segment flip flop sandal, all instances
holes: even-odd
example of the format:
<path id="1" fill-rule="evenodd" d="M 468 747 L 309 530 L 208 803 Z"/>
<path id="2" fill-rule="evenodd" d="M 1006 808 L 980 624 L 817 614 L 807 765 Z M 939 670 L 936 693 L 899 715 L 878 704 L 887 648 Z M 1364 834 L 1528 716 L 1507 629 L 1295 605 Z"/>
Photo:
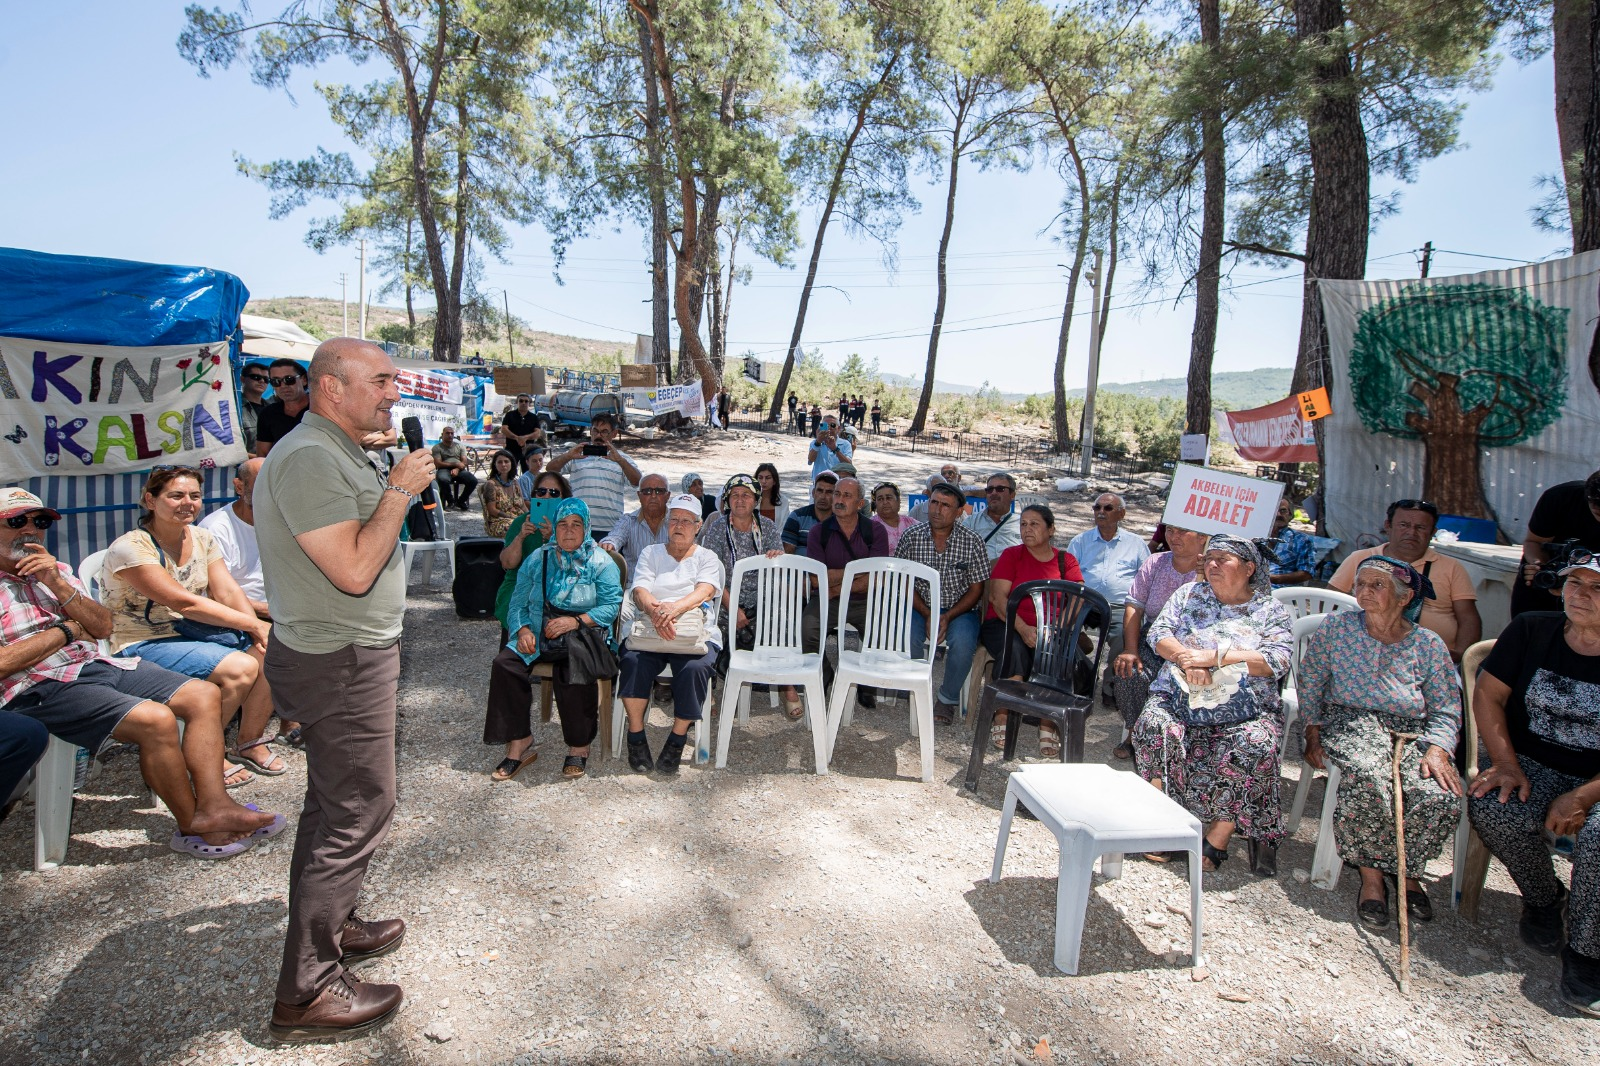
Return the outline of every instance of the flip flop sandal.
<path id="1" fill-rule="evenodd" d="M 804 717 L 804 705 L 802 700 L 797 698 L 791 702 L 785 697 L 786 710 L 789 720 L 798 720 Z"/>
<path id="2" fill-rule="evenodd" d="M 1384 883 L 1384 896 L 1379 899 L 1358 900 L 1357 914 L 1360 921 L 1369 927 L 1379 929 L 1386 927 L 1389 923 L 1390 919 L 1388 907 L 1388 899 L 1389 895 L 1387 882 Z"/>
<path id="3" fill-rule="evenodd" d="M 270 754 L 266 763 L 242 754 L 244 750 L 267 746 L 270 753 L 270 737 L 261 737 L 250 743 L 242 743 L 227 752 L 228 757 L 244 765 L 257 774 L 272 777 L 283 775 L 288 771 L 288 764 L 275 754 Z M 271 763 L 274 759 L 281 765 L 276 769 L 271 768 Z"/>
<path id="4" fill-rule="evenodd" d="M 225 772 L 224 783 L 226 789 L 231 790 L 244 786 L 255 779 L 254 775 L 245 765 L 237 765 L 232 770 Z"/>
<path id="5" fill-rule="evenodd" d="M 286 826 L 286 818 L 280 813 L 274 813 L 272 822 L 254 831 L 245 839 L 257 842 L 277 836 Z M 252 803 L 243 805 L 248 809 L 258 813 L 262 812 L 262 808 Z"/>
<path id="6" fill-rule="evenodd" d="M 562 777 L 569 779 L 575 779 L 585 775 L 587 762 L 587 756 L 578 756 L 570 755 L 565 758 L 562 771 Z"/>
<path id="7" fill-rule="evenodd" d="M 168 846 L 172 850 L 199 859 L 216 860 L 232 858 L 251 849 L 258 841 L 251 836 L 226 845 L 213 845 L 204 841 L 202 837 L 195 835 L 187 835 L 175 830 Z"/>
<path id="8" fill-rule="evenodd" d="M 536 750 L 531 749 L 520 761 L 509 757 L 502 760 L 491 774 L 491 779 L 497 782 L 512 780 L 526 767 L 536 761 L 538 754 Z"/>

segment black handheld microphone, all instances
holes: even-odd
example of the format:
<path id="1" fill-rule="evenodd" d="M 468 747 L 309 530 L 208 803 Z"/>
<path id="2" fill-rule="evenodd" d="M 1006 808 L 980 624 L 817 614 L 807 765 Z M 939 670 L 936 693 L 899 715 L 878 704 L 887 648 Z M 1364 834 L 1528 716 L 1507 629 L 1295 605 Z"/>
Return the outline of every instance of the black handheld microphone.
<path id="1" fill-rule="evenodd" d="M 431 539 L 436 541 L 443 539 L 437 516 L 437 497 L 434 487 L 430 484 L 420 495 Z M 425 446 L 420 418 L 413 416 L 406 416 L 401 421 L 401 432 L 411 453 L 422 450 Z"/>

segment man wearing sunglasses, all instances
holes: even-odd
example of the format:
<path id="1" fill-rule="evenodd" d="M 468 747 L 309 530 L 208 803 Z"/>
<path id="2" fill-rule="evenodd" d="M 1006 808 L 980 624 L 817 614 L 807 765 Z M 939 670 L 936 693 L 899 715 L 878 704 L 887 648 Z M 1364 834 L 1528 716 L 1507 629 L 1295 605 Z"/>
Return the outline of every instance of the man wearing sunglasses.
<path id="1" fill-rule="evenodd" d="M 1016 486 L 1014 477 L 1004 472 L 991 475 L 986 484 L 986 508 L 981 512 L 972 514 L 963 519 L 963 523 L 983 539 L 988 557 L 992 565 L 1006 548 L 1021 544 L 1020 520 L 1014 509 Z"/>
<path id="2" fill-rule="evenodd" d="M 241 404 L 239 413 L 241 427 L 247 452 L 254 454 L 257 441 L 258 418 L 266 405 L 263 398 L 269 382 L 270 372 L 267 363 L 251 362 L 243 368 L 240 383 Z"/>
<path id="3" fill-rule="evenodd" d="M 1144 540 L 1130 531 L 1120 530 L 1120 523 L 1126 516 L 1125 502 L 1118 494 L 1104 492 L 1094 501 L 1094 527 L 1075 536 L 1067 549 L 1079 562 L 1084 584 L 1103 595 L 1112 609 L 1111 625 L 1107 635 L 1108 648 L 1101 660 L 1108 669 L 1123 650 L 1123 628 L 1125 601 L 1135 576 L 1150 553 Z M 1114 701 L 1107 687 L 1102 686 L 1102 704 L 1113 707 Z"/>
<path id="4" fill-rule="evenodd" d="M 603 547 L 621 554 L 627 563 L 629 575 L 634 572 L 640 553 L 649 544 L 666 544 L 669 530 L 666 518 L 669 491 L 666 476 L 656 473 L 643 475 L 636 490 L 640 506 L 637 511 L 623 515 L 601 541 Z"/>
<path id="5" fill-rule="evenodd" d="M 230 800 L 223 785 L 223 741 L 218 688 L 135 658 L 115 659 L 102 654 L 97 641 L 111 635 L 112 613 L 89 596 L 84 585 L 44 547 L 44 533 L 61 515 L 21 488 L 0 489 L 0 719 L 29 718 L 66 742 L 97 752 L 109 739 L 140 745 L 140 768 L 146 782 L 168 806 L 179 826 L 170 848 L 200 859 L 229 858 L 283 829 L 282 816 L 245 808 Z M 0 753 L 20 746 L 3 740 L 20 730 L 0 727 Z M 12 750 L 11 766 L 0 766 L 0 781 L 9 779 L 18 759 Z M 184 722 L 185 732 L 180 746 L 176 719 Z"/>
<path id="6" fill-rule="evenodd" d="M 255 455 L 266 457 L 274 444 L 285 436 L 301 422 L 310 405 L 304 369 L 294 360 L 285 358 L 272 361 L 269 368 L 269 384 L 273 387 L 275 399 L 260 412 L 257 423 Z"/>
<path id="7" fill-rule="evenodd" d="M 1389 504 L 1383 531 L 1389 539 L 1376 547 L 1352 552 L 1339 567 L 1329 583 L 1334 589 L 1348 594 L 1352 592 L 1356 570 L 1365 559 L 1381 554 L 1396 558 L 1412 566 L 1431 583 L 1436 595 L 1423 601 L 1419 624 L 1437 633 L 1445 642 L 1454 660 L 1459 662 L 1465 650 L 1482 637 L 1482 623 L 1476 604 L 1476 589 L 1461 563 L 1434 551 L 1431 546 L 1439 512 L 1432 502 L 1414 499 L 1402 499 Z"/>
<path id="8" fill-rule="evenodd" d="M 839 422 L 830 414 L 823 419 L 808 452 L 808 461 L 811 465 L 811 473 L 814 480 L 822 472 L 832 470 L 841 464 L 850 462 L 853 458 L 853 447 L 847 439 L 841 439 L 839 433 Z"/>

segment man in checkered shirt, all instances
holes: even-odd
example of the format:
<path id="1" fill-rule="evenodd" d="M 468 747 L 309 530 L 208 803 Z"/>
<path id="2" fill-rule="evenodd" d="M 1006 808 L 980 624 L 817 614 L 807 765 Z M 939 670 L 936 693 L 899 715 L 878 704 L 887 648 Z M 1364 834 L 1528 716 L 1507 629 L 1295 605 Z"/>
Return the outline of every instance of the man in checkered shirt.
<path id="1" fill-rule="evenodd" d="M 220 690 L 210 682 L 189 678 L 135 658 L 115 659 L 102 654 L 97 641 L 111 635 L 112 613 L 89 596 L 83 584 L 45 549 L 42 535 L 61 515 L 21 488 L 0 488 L 0 716 L 29 718 L 62 740 L 95 753 L 110 738 L 140 746 L 140 768 L 147 783 L 167 805 L 178 823 L 171 849 L 198 858 L 227 858 L 282 830 L 283 817 L 235 804 L 224 791 Z M 184 743 L 179 743 L 177 720 L 184 722 Z"/>
<path id="2" fill-rule="evenodd" d="M 911 527 L 901 538 L 894 556 L 926 565 L 939 572 L 941 586 L 939 628 L 934 643 L 947 642 L 945 668 L 934 711 L 935 723 L 951 724 L 978 643 L 981 618 L 978 609 L 991 566 L 982 538 L 958 521 L 966 502 L 960 490 L 946 483 L 932 486 L 928 502 L 928 522 Z M 929 608 L 919 587 L 912 624 L 912 640 L 919 648 L 927 640 Z"/>

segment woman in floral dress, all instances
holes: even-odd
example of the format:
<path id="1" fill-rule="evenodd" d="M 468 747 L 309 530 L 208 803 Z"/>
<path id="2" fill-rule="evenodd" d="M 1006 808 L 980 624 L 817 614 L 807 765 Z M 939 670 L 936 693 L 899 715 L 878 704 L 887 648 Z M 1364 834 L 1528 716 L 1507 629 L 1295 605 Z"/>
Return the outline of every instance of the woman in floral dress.
<path id="1" fill-rule="evenodd" d="M 1150 686 L 1162 663 L 1145 638 L 1149 628 L 1174 592 L 1199 578 L 1200 556 L 1206 544 L 1206 535 L 1168 526 L 1167 548 L 1151 555 L 1140 567 L 1128 592 L 1124 612 L 1124 634 L 1137 634 L 1137 639 L 1115 658 L 1113 668 L 1116 679 L 1113 686 L 1115 702 L 1124 722 L 1123 741 L 1112 751 L 1115 758 L 1125 761 L 1133 757 L 1132 730 L 1148 698 Z"/>
<path id="2" fill-rule="evenodd" d="M 1251 869 L 1268 877 L 1276 873 L 1276 846 L 1283 833 L 1278 785 L 1283 724 L 1277 681 L 1288 671 L 1292 649 L 1292 623 L 1287 609 L 1271 597 L 1266 561 L 1254 543 L 1224 534 L 1209 539 L 1202 563 L 1205 581 L 1184 585 L 1174 592 L 1149 630 L 1148 641 L 1163 662 L 1133 733 L 1137 770 L 1205 823 L 1202 850 L 1204 869 L 1216 870 L 1227 857 L 1227 847 L 1236 829 L 1250 841 Z"/>
<path id="3" fill-rule="evenodd" d="M 1388 880 L 1398 876 L 1392 766 L 1395 733 L 1416 737 L 1403 750 L 1400 766 L 1405 813 L 1407 869 L 1421 871 L 1457 829 L 1463 792 L 1453 761 L 1462 716 L 1459 675 L 1442 637 L 1416 624 L 1424 600 L 1433 596 L 1432 584 L 1408 564 L 1384 555 L 1365 560 L 1355 573 L 1354 592 L 1362 611 L 1330 614 L 1311 637 L 1299 671 L 1297 690 L 1306 726 L 1306 760 L 1321 769 L 1331 760 L 1342 773 L 1334 817 L 1334 835 L 1341 857 L 1359 868 L 1362 882 L 1356 911 L 1362 922 L 1379 929 L 1389 922 Z M 1431 921 L 1433 908 L 1419 880 L 1408 876 L 1404 894 L 1411 919 Z"/>

